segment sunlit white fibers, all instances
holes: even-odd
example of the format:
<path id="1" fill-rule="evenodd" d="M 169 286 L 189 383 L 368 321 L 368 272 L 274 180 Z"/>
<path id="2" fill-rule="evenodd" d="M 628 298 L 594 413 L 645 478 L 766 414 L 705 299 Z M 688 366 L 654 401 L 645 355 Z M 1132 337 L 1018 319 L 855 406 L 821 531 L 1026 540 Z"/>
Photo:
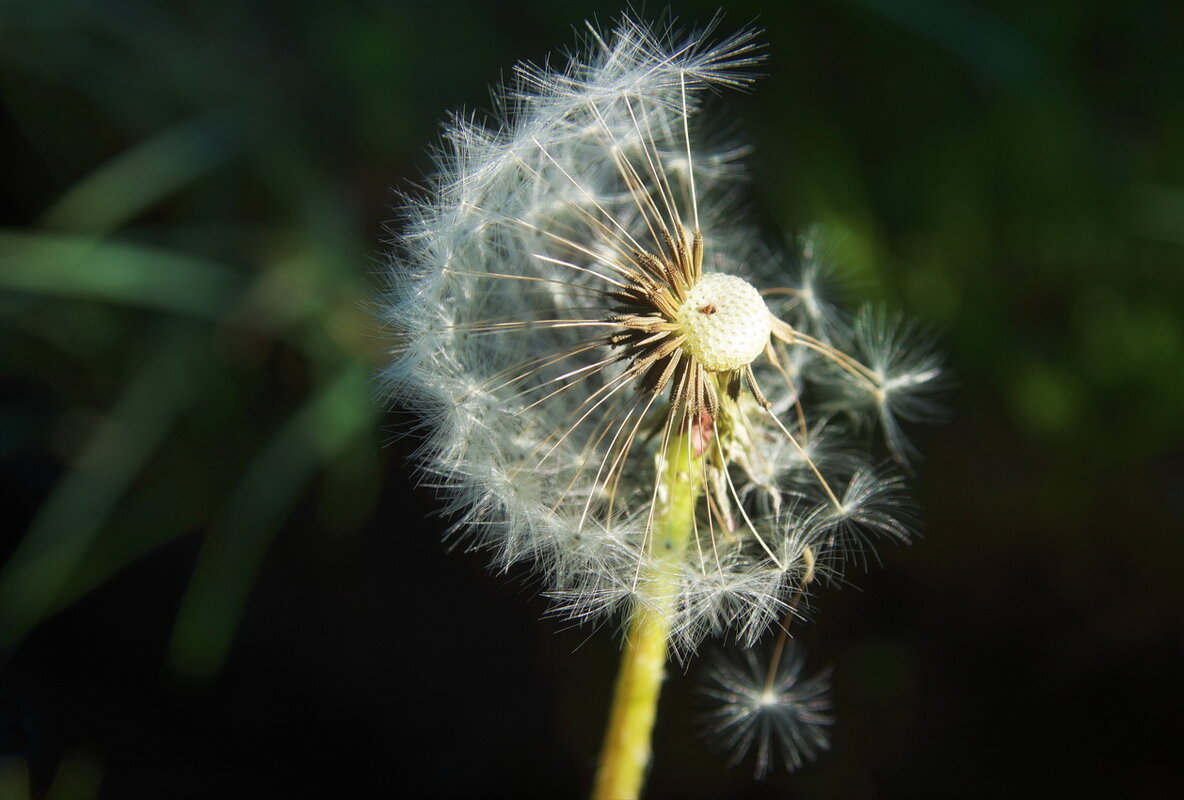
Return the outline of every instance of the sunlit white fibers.
<path id="1" fill-rule="evenodd" d="M 625 16 L 609 29 L 593 25 L 569 56 L 518 66 L 493 98 L 491 116 L 458 112 L 446 122 L 434 169 L 404 201 L 393 247 L 385 316 L 395 340 L 383 378 L 389 398 L 421 422 L 417 467 L 422 480 L 440 491 L 452 541 L 488 552 L 498 573 L 527 565 L 559 616 L 582 623 L 620 620 L 650 601 L 643 576 L 661 574 L 670 587 L 667 626 L 672 656 L 687 658 L 709 637 L 726 636 L 750 647 L 820 585 L 835 582 L 878 541 L 909 542 L 913 526 L 900 471 L 911 449 L 900 424 L 932 415 L 931 391 L 940 385 L 940 360 L 911 323 L 877 310 L 847 315 L 826 301 L 824 255 L 809 238 L 800 257 L 770 249 L 740 209 L 746 145 L 700 134 L 724 89 L 750 89 L 762 54 L 755 30 L 717 37 L 712 29 L 685 32 L 668 20 L 650 26 Z M 790 657 L 722 675 L 714 723 L 729 750 L 757 749 L 759 771 L 779 745 L 794 768 L 826 748 L 825 685 L 785 677 Z M 688 545 L 676 562 L 655 545 L 667 478 L 689 452 L 699 473 Z M 886 447 L 873 441 L 878 422 Z"/>

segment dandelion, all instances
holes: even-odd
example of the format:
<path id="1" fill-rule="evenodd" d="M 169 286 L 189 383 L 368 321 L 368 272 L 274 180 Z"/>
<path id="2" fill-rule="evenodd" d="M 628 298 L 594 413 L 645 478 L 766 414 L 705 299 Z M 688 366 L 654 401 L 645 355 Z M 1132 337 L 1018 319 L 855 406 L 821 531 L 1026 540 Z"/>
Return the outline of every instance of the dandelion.
<path id="1" fill-rule="evenodd" d="M 736 206 L 743 148 L 709 144 L 697 126 L 707 93 L 749 88 L 762 54 L 753 30 L 711 41 L 712 29 L 681 36 L 672 26 L 650 27 L 623 17 L 610 33 L 592 27 L 563 70 L 519 64 L 510 83 L 495 91 L 493 119 L 458 113 L 446 124 L 436 170 L 420 196 L 407 198 L 395 252 L 387 320 L 397 339 L 384 379 L 394 401 L 420 414 L 427 432 L 418 461 L 424 479 L 439 489 L 456 521 L 449 536 L 490 554 L 495 570 L 530 563 L 562 616 L 581 621 L 625 620 L 625 649 L 597 784 L 598 797 L 636 797 L 649 757 L 650 730 L 666 660 L 689 656 L 707 636 L 731 635 L 746 646 L 792 609 L 810 577 L 837 578 L 846 562 L 877 537 L 908 541 L 898 478 L 874 463 L 866 432 L 877 420 L 900 463 L 909 451 L 896 419 L 923 416 L 925 392 L 939 379 L 933 355 L 901 352 L 916 341 L 910 330 L 879 314 L 847 318 L 817 297 L 814 269 L 789 282 L 786 257 L 763 246 Z"/>

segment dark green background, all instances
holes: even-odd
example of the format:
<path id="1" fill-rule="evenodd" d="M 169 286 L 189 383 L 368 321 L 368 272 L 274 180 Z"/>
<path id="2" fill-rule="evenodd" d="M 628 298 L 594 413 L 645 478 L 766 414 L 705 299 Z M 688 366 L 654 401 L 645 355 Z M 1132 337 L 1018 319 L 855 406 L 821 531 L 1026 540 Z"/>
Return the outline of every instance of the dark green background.
<path id="1" fill-rule="evenodd" d="M 583 18 L 612 19 L 616 5 L 539 2 L 195 2 L 1 0 L 0 462 L 5 530 L 0 552 L 0 797 L 92 798 L 321 797 L 566 797 L 587 793 L 614 669 L 614 637 L 539 619 L 546 607 L 522 576 L 487 577 L 480 557 L 445 553 L 431 495 L 414 490 L 395 431 L 409 421 L 385 409 L 370 380 L 385 347 L 370 318 L 396 195 L 431 168 L 425 153 L 446 110 L 489 107 L 486 89 L 518 59 L 538 60 L 571 41 Z M 826 233 L 846 300 L 878 299 L 936 327 L 955 379 L 948 422 L 917 437 L 926 457 L 914 484 L 927 532 L 915 546 L 881 552 L 883 565 L 818 598 L 814 623 L 799 630 L 814 669 L 833 663 L 838 720 L 832 752 L 803 774 L 752 784 L 747 767 L 728 771 L 693 735 L 695 664 L 668 683 L 649 797 L 1180 797 L 1184 787 L 1178 752 L 1184 696 L 1184 5 L 1168 2 L 834 2 L 729 3 L 720 30 L 759 24 L 770 56 L 754 95 L 722 98 L 710 116 L 754 142 L 752 198 L 758 223 L 788 240 L 816 224 Z M 708 21 L 715 3 L 677 3 L 684 21 Z"/>

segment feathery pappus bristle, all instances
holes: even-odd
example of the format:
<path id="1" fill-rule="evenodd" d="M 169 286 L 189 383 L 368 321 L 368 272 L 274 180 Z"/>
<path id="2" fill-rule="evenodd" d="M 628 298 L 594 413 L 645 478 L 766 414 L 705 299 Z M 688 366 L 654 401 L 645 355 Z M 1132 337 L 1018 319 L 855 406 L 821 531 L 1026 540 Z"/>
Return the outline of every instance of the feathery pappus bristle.
<path id="1" fill-rule="evenodd" d="M 791 641 L 784 652 L 776 655 L 770 663 L 763 663 L 752 650 L 743 650 L 738 659 L 734 654 L 719 655 L 710 666 L 702 693 L 715 706 L 703 719 L 709 740 L 727 755 L 731 766 L 736 766 L 752 753 L 755 761 L 754 769 L 757 779 L 765 777 L 778 757 L 788 771 L 798 770 L 830 748 L 831 709 L 829 668 L 808 678 L 803 677 L 804 655 Z"/>

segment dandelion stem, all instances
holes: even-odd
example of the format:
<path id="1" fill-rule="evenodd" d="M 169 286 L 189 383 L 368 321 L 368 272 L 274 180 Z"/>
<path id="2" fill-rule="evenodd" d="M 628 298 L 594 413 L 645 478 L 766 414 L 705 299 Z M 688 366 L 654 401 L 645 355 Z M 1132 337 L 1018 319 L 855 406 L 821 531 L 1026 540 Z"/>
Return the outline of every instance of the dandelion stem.
<path id="1" fill-rule="evenodd" d="M 629 624 L 593 796 L 594 800 L 634 800 L 639 797 L 651 755 L 651 738 L 665 666 L 672 620 L 677 610 L 680 565 L 695 527 L 695 511 L 703 481 L 702 452 L 696 452 L 694 432 L 688 432 L 672 437 L 659 459 L 660 486 L 649 548 L 651 559 L 638 578 L 638 595 Z"/>

